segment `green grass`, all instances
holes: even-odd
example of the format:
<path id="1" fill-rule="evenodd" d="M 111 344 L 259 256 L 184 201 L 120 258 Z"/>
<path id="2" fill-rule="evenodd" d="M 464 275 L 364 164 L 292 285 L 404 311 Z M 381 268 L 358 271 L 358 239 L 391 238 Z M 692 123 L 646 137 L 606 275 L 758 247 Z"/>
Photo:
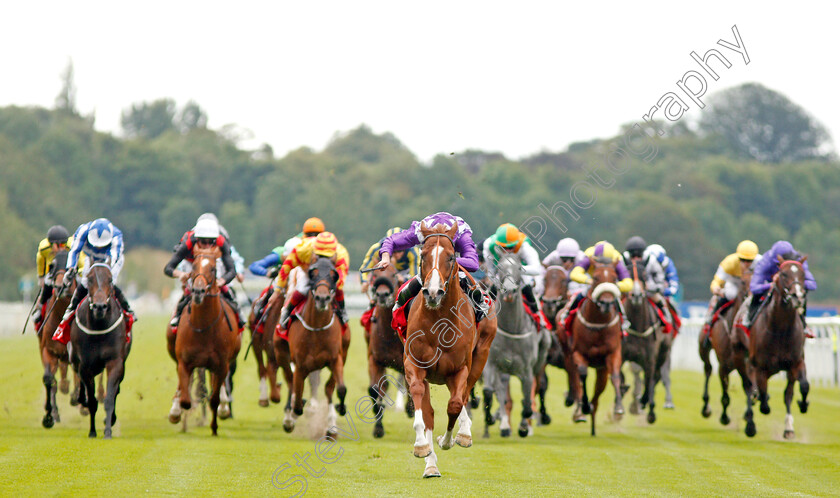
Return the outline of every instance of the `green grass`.
<path id="1" fill-rule="evenodd" d="M 309 438 L 305 416 L 291 436 L 283 432 L 281 407 L 259 408 L 254 355 L 240 365 L 236 377 L 235 419 L 221 422 L 217 439 L 210 436 L 210 427 L 191 427 L 186 434 L 166 420 L 176 382 L 175 367 L 165 351 L 164 318 L 143 317 L 135 333 L 135 342 L 117 406 L 118 420 L 113 441 L 102 440 L 102 407 L 97 416 L 98 440 L 87 439 L 88 419 L 69 405 L 67 396 L 58 394 L 62 421 L 49 431 L 41 427 L 43 391 L 36 341 L 31 335 L 0 340 L 3 374 L 0 386 L 0 468 L 4 469 L 0 496 L 173 494 L 290 496 L 298 489 L 296 485 L 282 491 L 272 486 L 272 473 L 287 462 L 293 466 L 279 477 L 281 482 L 295 474 L 306 474 L 309 496 L 504 495 L 536 496 L 581 495 L 589 496 L 732 495 L 777 496 L 803 495 L 820 496 L 836 495 L 840 486 L 840 429 L 837 425 L 840 390 L 814 387 L 808 415 L 795 414 L 797 437 L 792 443 L 781 438 L 784 414 L 781 382 L 771 383 L 771 416 L 757 415 L 758 436 L 749 440 L 743 433 L 744 396 L 738 387 L 732 390 L 731 427 L 720 426 L 719 383 L 712 379 L 713 418 L 700 417 L 701 375 L 688 372 L 674 372 L 675 411 L 658 410 L 659 420 L 652 426 L 629 414 L 619 425 L 605 420 L 613 391 L 609 387 L 599 417 L 599 436 L 590 438 L 588 424 L 571 424 L 571 409 L 561 406 L 565 374 L 553 369 L 550 412 L 555 419 L 550 426 L 537 428 L 533 438 L 499 438 L 497 425 L 491 429 L 491 440 L 481 439 L 484 423 L 477 419 L 472 429 L 475 443 L 471 449 L 437 450 L 442 479 L 422 480 L 423 460 L 412 457 L 413 431 L 406 415 L 389 410 L 385 416 L 386 438 L 374 441 L 370 430 L 351 409 L 348 413 L 360 435 L 358 440 L 340 439 L 341 457 L 331 465 L 322 465 L 315 455 L 315 442 Z M 368 382 L 363 338 L 356 326 L 346 372 L 349 407 L 366 394 Z M 447 395 L 439 388 L 432 395 L 438 416 L 437 435 L 443 432 Z M 310 477 L 295 465 L 294 455 L 308 453 L 313 470 L 324 472 L 321 478 Z M 347 420 L 340 420 L 339 426 L 348 429 Z"/>

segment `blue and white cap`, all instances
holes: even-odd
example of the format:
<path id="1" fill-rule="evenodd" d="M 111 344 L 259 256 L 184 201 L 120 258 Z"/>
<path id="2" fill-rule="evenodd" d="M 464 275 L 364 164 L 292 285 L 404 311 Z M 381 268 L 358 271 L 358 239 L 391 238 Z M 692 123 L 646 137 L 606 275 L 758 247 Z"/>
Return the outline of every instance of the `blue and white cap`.
<path id="1" fill-rule="evenodd" d="M 110 221 L 105 218 L 100 218 L 93 221 L 90 226 L 87 237 L 88 241 L 92 246 L 100 248 L 108 246 L 111 242 L 113 238 L 113 227 Z"/>

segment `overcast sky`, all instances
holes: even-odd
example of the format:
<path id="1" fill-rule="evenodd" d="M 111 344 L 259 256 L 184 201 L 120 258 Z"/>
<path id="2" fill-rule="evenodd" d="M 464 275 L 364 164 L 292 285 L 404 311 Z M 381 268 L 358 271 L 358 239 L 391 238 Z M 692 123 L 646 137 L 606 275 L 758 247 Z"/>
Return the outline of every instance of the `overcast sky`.
<path id="1" fill-rule="evenodd" d="M 391 131 L 424 162 L 438 153 L 478 148 L 518 158 L 543 150 L 560 151 L 573 142 L 616 135 L 621 124 L 637 121 L 669 90 L 681 95 L 692 108 L 689 118 L 702 111 L 676 87 L 686 71 L 700 69 L 689 54 L 716 48 L 733 64 L 728 70 L 717 63 L 719 81 L 707 77 L 707 94 L 752 80 L 780 92 L 808 110 L 827 127 L 836 143 L 840 132 L 837 49 L 840 45 L 840 3 L 819 4 L 757 2 L 749 5 L 727 1 L 684 2 L 602 2 L 402 2 L 200 2 L 196 1 L 76 2 L 16 2 L 3 5 L 0 29 L 0 105 L 52 106 L 61 86 L 60 75 L 70 57 L 74 62 L 78 109 L 84 114 L 96 113 L 96 129 L 120 133 L 120 112 L 133 103 L 171 97 L 180 105 L 194 99 L 209 115 L 211 129 L 233 123 L 252 132 L 249 148 L 268 142 L 278 156 L 304 145 L 320 150 L 337 131 L 346 131 L 364 123 L 378 133 Z M 751 63 L 747 65 L 740 54 L 716 44 L 719 39 L 735 43 L 732 26 L 736 24 Z"/>

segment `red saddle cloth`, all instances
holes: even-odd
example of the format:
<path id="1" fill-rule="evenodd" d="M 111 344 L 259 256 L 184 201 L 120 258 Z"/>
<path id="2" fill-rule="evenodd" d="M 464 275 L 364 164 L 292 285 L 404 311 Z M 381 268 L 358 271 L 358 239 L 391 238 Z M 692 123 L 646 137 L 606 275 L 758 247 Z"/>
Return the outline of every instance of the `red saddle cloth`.
<path id="1" fill-rule="evenodd" d="M 647 299 L 657 314 L 660 320 L 665 327 L 665 334 L 670 334 L 673 332 L 675 336 L 677 331 L 672 324 L 667 321 L 664 315 L 664 311 L 650 298 Z M 680 323 L 679 318 L 672 314 L 675 318 L 675 322 Z"/>
<path id="2" fill-rule="evenodd" d="M 263 319 L 265 314 L 269 311 L 267 308 L 267 304 L 263 304 L 263 315 L 260 316 L 255 330 L 253 331 L 256 333 L 263 334 L 265 327 L 265 322 Z M 271 284 L 263 290 L 257 300 L 264 299 L 267 293 L 271 287 Z"/>
<path id="3" fill-rule="evenodd" d="M 69 343 L 70 339 L 70 331 L 71 325 L 75 319 L 76 315 L 76 310 L 74 310 L 68 318 L 68 319 L 61 322 L 54 333 L 52 339 L 65 345 Z M 126 328 L 126 343 L 129 344 L 132 338 L 132 333 L 131 333 L 134 321 L 134 317 L 122 310 L 124 320 Z M 87 301 L 86 297 L 77 307 L 77 309 Z"/>
<path id="4" fill-rule="evenodd" d="M 364 329 L 369 333 L 371 329 L 371 322 L 375 307 L 371 307 L 371 308 L 365 311 L 360 318 L 360 322 Z"/>
<path id="5" fill-rule="evenodd" d="M 291 317 L 288 322 L 289 326 L 296 320 L 298 319 L 298 314 L 302 313 L 308 298 L 308 296 L 292 310 Z M 282 328 L 279 322 L 275 328 L 275 336 L 279 337 L 284 340 L 289 341 L 288 332 L 289 334 L 288 328 Z M 348 327 L 347 324 L 341 323 L 341 330 L 342 336 L 346 335 Z M 335 309 L 333 313 L 338 313 Z"/>
<path id="6" fill-rule="evenodd" d="M 531 310 L 523 295 L 522 304 L 524 309 L 527 314 L 532 320 L 536 326 L 539 334 L 543 328 L 549 329 L 551 328 L 550 324 L 544 314 L 542 310 L 535 314 Z"/>
<path id="7" fill-rule="evenodd" d="M 405 312 L 407 308 L 413 300 L 415 298 L 411 298 L 405 303 L 394 311 L 392 315 L 391 327 L 396 331 L 403 342 L 406 340 L 407 324 L 407 317 Z M 408 280 L 400 286 L 396 294 L 398 297 L 404 289 L 408 284 L 412 280 Z"/>
<path id="8" fill-rule="evenodd" d="M 47 303 L 44 303 L 41 307 L 41 317 L 40 321 L 34 323 L 34 326 L 36 333 L 39 333 L 41 328 L 42 327 L 46 317 L 47 309 Z"/>

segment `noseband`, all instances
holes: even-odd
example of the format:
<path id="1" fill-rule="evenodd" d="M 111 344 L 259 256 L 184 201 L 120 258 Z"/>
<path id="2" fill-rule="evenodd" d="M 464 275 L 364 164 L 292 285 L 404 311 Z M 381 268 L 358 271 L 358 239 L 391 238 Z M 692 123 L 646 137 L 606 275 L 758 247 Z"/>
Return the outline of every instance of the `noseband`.
<path id="1" fill-rule="evenodd" d="M 442 284 L 444 295 L 447 291 L 447 286 L 454 273 L 458 267 L 456 263 L 453 267 L 446 279 L 443 280 Z M 444 237 L 449 240 L 452 245 L 453 249 L 455 245 L 453 239 L 444 233 L 434 233 L 426 236 L 424 241 L 431 237 Z M 439 275 L 440 274 L 439 270 L 436 265 L 432 270 L 438 270 Z M 424 281 L 422 289 L 425 290 L 426 288 L 426 284 Z M 422 260 L 421 262 L 421 275 L 422 273 Z"/>

